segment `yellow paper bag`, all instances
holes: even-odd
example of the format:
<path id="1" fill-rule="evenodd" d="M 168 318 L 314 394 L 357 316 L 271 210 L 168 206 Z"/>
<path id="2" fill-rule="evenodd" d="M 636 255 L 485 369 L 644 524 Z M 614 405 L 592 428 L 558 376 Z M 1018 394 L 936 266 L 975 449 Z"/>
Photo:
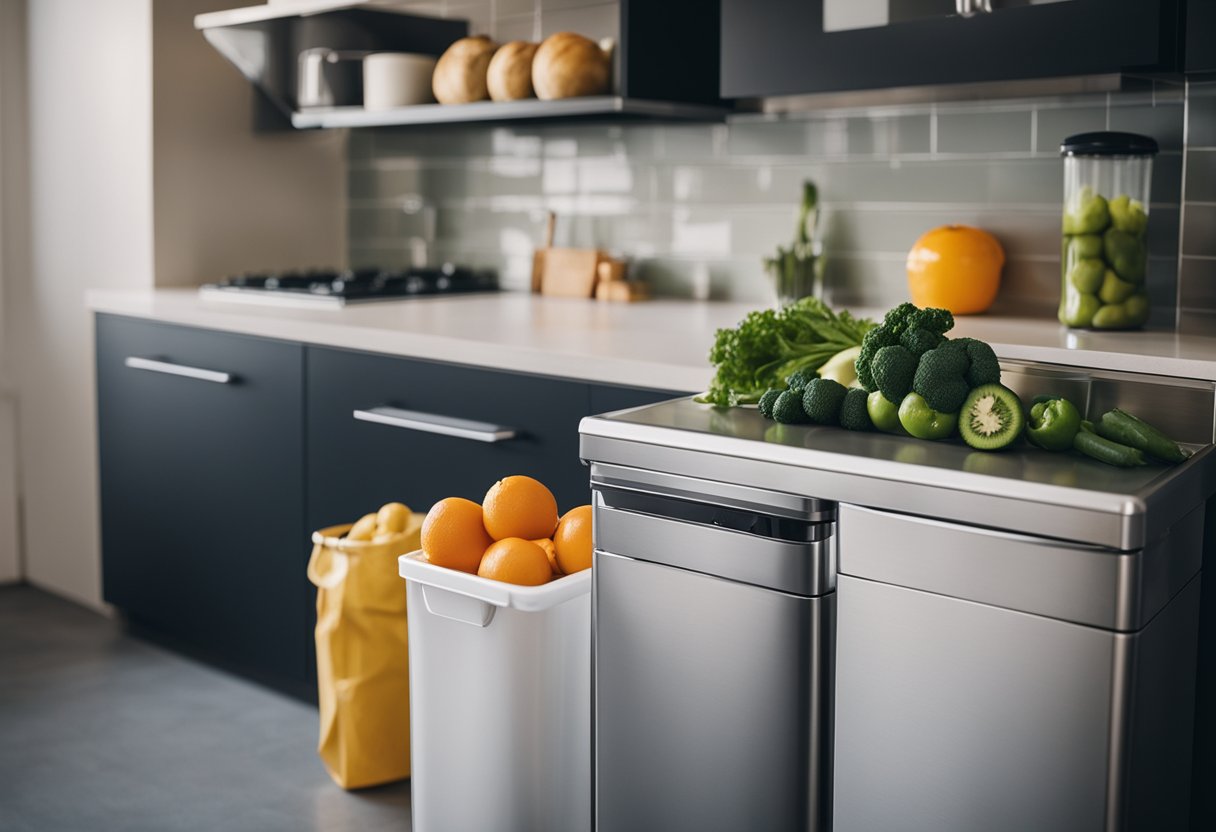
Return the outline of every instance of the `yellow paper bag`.
<path id="1" fill-rule="evenodd" d="M 409 689 L 406 584 L 397 571 L 397 556 L 419 548 L 422 516 L 412 514 L 405 530 L 384 542 L 349 541 L 342 537 L 352 526 L 335 526 L 315 532 L 307 577 L 317 588 L 316 649 L 320 720 L 319 754 L 332 779 L 342 788 L 355 789 L 403 779 L 410 775 Z"/>

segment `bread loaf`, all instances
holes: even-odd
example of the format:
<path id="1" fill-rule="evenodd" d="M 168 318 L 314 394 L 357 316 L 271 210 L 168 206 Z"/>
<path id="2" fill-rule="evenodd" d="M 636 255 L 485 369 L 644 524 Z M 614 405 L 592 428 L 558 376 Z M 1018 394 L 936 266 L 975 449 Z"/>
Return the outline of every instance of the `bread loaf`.
<path id="1" fill-rule="evenodd" d="M 546 100 L 605 94 L 610 90 L 611 61 L 609 55 L 594 41 L 573 33 L 563 32 L 552 35 L 544 40 L 537 50 L 532 65 L 532 81 L 537 97 Z"/>
<path id="2" fill-rule="evenodd" d="M 490 98 L 496 101 L 509 101 L 534 97 L 532 77 L 532 63 L 539 44 L 523 41 L 511 41 L 500 47 L 490 61 L 487 72 L 487 87 Z"/>
<path id="3" fill-rule="evenodd" d="M 436 100 L 443 104 L 457 104 L 483 100 L 488 97 L 487 82 L 487 69 L 496 48 L 495 43 L 489 38 L 482 35 L 458 39 L 446 50 L 437 63 L 432 80 L 432 87 Z"/>

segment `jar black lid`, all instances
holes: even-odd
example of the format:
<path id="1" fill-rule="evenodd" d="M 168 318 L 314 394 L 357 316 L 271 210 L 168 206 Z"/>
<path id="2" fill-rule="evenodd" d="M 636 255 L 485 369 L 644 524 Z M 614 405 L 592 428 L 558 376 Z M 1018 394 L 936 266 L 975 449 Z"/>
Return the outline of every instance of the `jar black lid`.
<path id="1" fill-rule="evenodd" d="M 1106 131 L 1100 131 L 1073 135 L 1063 140 L 1060 150 L 1063 156 L 1149 156 L 1158 154 L 1158 144 L 1153 138 L 1133 133 Z"/>

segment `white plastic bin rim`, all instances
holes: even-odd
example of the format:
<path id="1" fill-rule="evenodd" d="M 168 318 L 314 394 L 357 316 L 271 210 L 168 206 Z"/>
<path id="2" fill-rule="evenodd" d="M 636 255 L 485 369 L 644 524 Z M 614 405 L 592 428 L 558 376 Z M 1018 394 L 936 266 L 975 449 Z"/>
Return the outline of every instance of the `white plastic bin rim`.
<path id="1" fill-rule="evenodd" d="M 488 579 L 456 570 L 429 564 L 420 550 L 399 556 L 399 573 L 402 578 L 427 586 L 432 586 L 498 606 L 529 612 L 543 611 L 590 592 L 592 571 L 588 569 L 563 577 L 540 586 L 521 586 Z"/>

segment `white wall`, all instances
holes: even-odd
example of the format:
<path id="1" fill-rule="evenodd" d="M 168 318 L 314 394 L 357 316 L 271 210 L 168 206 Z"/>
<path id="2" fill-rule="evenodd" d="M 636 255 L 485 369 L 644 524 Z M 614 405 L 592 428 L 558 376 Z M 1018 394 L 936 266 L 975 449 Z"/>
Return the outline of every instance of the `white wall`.
<path id="1" fill-rule="evenodd" d="M 23 578 L 20 549 L 20 535 L 18 521 L 18 466 L 16 422 L 16 402 L 11 396 L 0 396 L 0 584 L 17 582 Z"/>
<path id="2" fill-rule="evenodd" d="M 151 0 L 34 0 L 28 4 L 29 268 L 22 274 L 6 275 L 18 386 L 25 564 L 27 580 L 96 607 L 100 604 L 100 588 L 92 319 L 83 302 L 87 287 L 136 288 L 153 286 Z"/>
<path id="3" fill-rule="evenodd" d="M 25 18 L 25 0 L 0 0 L 0 584 L 22 579 L 18 503 L 18 470 L 13 346 L 6 302 L 5 276 L 24 272 L 26 264 L 27 215 L 26 211 L 25 60 L 24 44 Z"/>
<path id="4" fill-rule="evenodd" d="M 26 7 L 28 120 L 15 128 L 28 143 L 28 198 L 12 199 L 6 182 L 5 203 L 20 202 L 17 227 L 28 221 L 28 264 L 5 265 L 4 350 L 0 350 L 0 396 L 3 392 L 4 352 L 8 352 L 16 391 L 24 566 L 29 582 L 101 608 L 92 318 L 83 301 L 87 289 L 193 285 L 227 273 L 257 268 L 345 262 L 345 135 L 336 133 L 254 135 L 251 128 L 251 90 L 235 70 L 213 53 L 191 24 L 194 13 L 241 4 L 223 0 L 0 0 L 0 4 Z M 4 466 L 4 424 L 0 420 L 0 466 Z M 0 505 L 0 552 L 3 546 L 3 509 Z"/>

